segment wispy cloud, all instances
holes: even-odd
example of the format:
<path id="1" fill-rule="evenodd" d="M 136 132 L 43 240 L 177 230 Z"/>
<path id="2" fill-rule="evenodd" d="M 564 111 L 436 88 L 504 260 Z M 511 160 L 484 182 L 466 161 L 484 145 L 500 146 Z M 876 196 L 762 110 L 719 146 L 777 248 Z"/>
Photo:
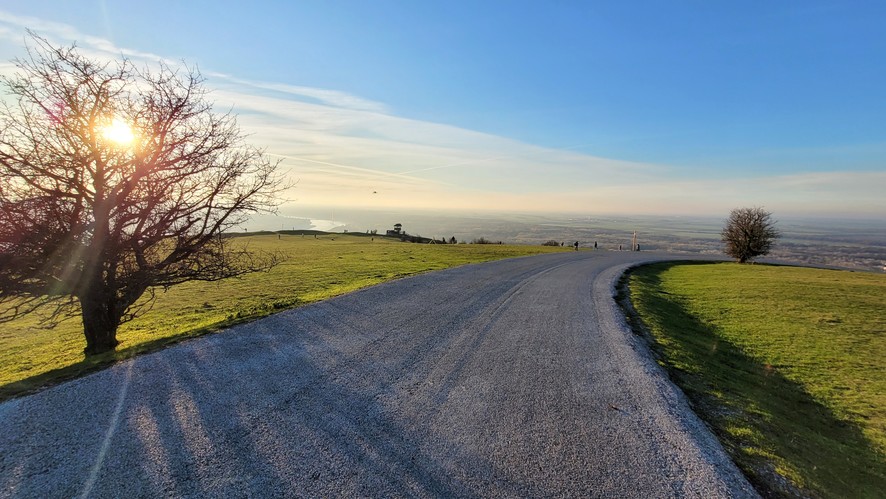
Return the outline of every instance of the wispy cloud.
<path id="1" fill-rule="evenodd" d="M 107 39 L 83 33 L 69 25 L 28 16 L 19 16 L 0 10 L 0 37 L 12 43 L 14 47 L 22 49 L 24 43 L 28 41 L 26 30 L 30 29 L 54 44 L 65 45 L 76 42 L 78 46 L 84 53 L 94 57 L 106 58 L 115 60 L 121 56 L 154 62 L 163 61 L 173 65 L 181 62 L 150 53 L 117 46 Z M 22 50 L 18 50 L 15 55 L 22 55 Z"/>
<path id="2" fill-rule="evenodd" d="M 263 91 L 271 91 L 280 94 L 282 98 L 290 98 L 297 100 L 311 99 L 321 104 L 348 109 L 383 113 L 387 111 L 387 107 L 383 104 L 351 95 L 344 92 L 278 83 L 272 83 L 255 81 L 238 78 L 234 76 L 221 73 L 208 73 L 207 77 L 214 78 L 234 84 L 241 89 L 254 89 L 253 94 Z"/>
<path id="3" fill-rule="evenodd" d="M 688 169 L 597 157 L 580 152 L 582 146 L 548 148 L 452 126 L 396 116 L 386 105 L 341 91 L 250 80 L 209 70 L 204 72 L 218 110 L 235 112 L 242 129 L 251 135 L 249 140 L 276 157 L 298 185 L 288 196 L 295 204 L 283 210 L 296 211 L 298 204 L 400 208 L 594 212 L 645 213 L 720 213 L 740 205 L 757 205 L 797 213 L 886 213 L 886 174 L 879 172 L 839 172 L 746 178 L 737 173 L 727 178 L 721 171 L 706 178 L 699 168 Z M 84 34 L 64 24 L 0 12 L 0 55 L 5 59 L 23 55 L 26 26 L 58 45 L 76 42 L 87 56 L 113 60 L 125 55 L 138 65 L 183 64 L 173 58 L 118 46 L 105 39 Z M 0 73 L 15 70 L 11 64 L 0 64 Z"/>

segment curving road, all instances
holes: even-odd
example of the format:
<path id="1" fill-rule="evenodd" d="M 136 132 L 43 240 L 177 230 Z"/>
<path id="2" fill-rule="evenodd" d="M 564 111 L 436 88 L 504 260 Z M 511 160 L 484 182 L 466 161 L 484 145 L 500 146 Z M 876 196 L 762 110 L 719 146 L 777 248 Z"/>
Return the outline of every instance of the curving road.
<path id="1" fill-rule="evenodd" d="M 373 496 L 462 497 L 570 496 L 575 497 L 754 497 L 753 490 L 626 327 L 612 299 L 613 282 L 630 263 L 674 256 L 602 251 L 555 254 L 468 266 L 397 281 L 244 325 L 115 365 L 109 369 L 0 406 L 0 497 L 267 497 Z"/>

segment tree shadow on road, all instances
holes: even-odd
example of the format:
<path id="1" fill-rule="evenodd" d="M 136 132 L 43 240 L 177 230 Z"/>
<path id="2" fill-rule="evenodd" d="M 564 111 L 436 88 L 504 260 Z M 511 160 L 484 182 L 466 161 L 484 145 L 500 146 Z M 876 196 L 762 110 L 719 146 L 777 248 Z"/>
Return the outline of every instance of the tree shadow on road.
<path id="1" fill-rule="evenodd" d="M 107 392 L 99 411 L 78 400 L 64 410 L 90 419 L 96 434 L 108 435 L 107 456 L 100 449 L 100 437 L 77 449 L 77 432 L 53 427 L 62 439 L 45 448 L 61 447 L 63 458 L 49 462 L 37 452 L 15 462 L 13 472 L 0 466 L 0 489 L 28 496 L 37 482 L 51 475 L 49 490 L 49 496 L 79 496 L 84 483 L 91 483 L 89 492 L 97 495 L 172 496 L 425 497 L 477 497 L 489 492 L 516 497 L 525 486 L 506 477 L 488 459 L 425 432 L 422 423 L 403 418 L 385 399 L 390 396 L 390 377 L 406 367 L 341 354 L 328 335 L 304 326 L 294 340 L 273 330 L 281 324 L 272 320 L 255 327 L 248 341 L 226 342 L 212 336 L 182 347 L 134 359 L 137 374 L 124 383 L 117 372 L 119 365 L 95 377 L 77 381 Z M 51 390 L 39 394 L 47 405 L 57 406 L 63 391 Z M 107 415 L 121 395 L 126 394 L 119 422 Z M 355 325 L 336 323 L 326 326 L 347 335 Z M 22 438 L 41 440 L 40 431 Z M 204 369 L 211 364 L 227 369 Z M 97 474 L 87 480 L 93 466 Z M 430 334 L 426 341 L 439 341 Z"/>

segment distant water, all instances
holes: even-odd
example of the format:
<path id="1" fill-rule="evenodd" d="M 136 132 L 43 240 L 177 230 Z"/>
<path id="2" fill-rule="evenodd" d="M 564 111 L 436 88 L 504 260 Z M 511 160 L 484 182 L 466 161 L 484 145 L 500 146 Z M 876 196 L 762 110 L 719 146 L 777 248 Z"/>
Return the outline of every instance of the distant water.
<path id="1" fill-rule="evenodd" d="M 313 219 L 309 219 L 309 227 L 311 230 L 328 231 L 333 231 L 342 227 L 342 223 L 337 223 L 333 220 Z"/>
<path id="2" fill-rule="evenodd" d="M 260 215 L 255 217 L 248 223 L 241 226 L 241 229 L 245 229 L 251 232 L 262 231 L 301 230 L 312 230 L 332 232 L 346 229 L 346 224 L 341 222 L 319 218 L 304 217 L 296 216 L 278 216 Z"/>
<path id="3" fill-rule="evenodd" d="M 375 230 L 381 233 L 399 223 L 408 234 L 470 242 L 478 237 L 515 244 L 539 244 L 551 240 L 571 244 L 578 241 L 582 247 L 593 247 L 596 241 L 598 248 L 608 250 L 629 249 L 634 232 L 642 250 L 655 250 L 697 254 L 722 254 L 720 235 L 724 220 L 714 217 L 664 216 L 558 215 L 518 214 L 461 213 L 438 214 L 423 212 L 354 210 L 335 209 L 335 221 L 327 218 L 331 212 L 328 208 L 313 210 L 307 208 L 298 215 L 256 218 L 248 230 L 308 229 L 341 232 L 364 232 Z M 769 258 L 780 261 L 882 272 L 886 263 L 886 220 L 835 220 L 783 218 L 777 224 L 782 236 Z"/>

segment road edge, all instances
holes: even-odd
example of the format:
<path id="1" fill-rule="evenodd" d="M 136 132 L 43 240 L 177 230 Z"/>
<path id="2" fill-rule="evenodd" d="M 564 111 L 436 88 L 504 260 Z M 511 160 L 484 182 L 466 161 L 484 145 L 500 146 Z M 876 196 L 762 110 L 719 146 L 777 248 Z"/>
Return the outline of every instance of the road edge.
<path id="1" fill-rule="evenodd" d="M 661 427 L 674 429 L 673 433 L 665 433 L 663 437 L 676 447 L 681 448 L 688 444 L 693 448 L 683 450 L 699 459 L 699 463 L 687 463 L 689 469 L 681 492 L 687 495 L 695 495 L 706 489 L 709 481 L 713 481 L 717 492 L 729 497 L 747 497 L 760 498 L 759 494 L 731 458 L 710 428 L 691 408 L 689 400 L 680 388 L 674 384 L 663 367 L 655 361 L 654 354 L 647 342 L 635 333 L 620 301 L 629 300 L 618 287 L 623 277 L 632 268 L 663 260 L 657 257 L 645 260 L 618 265 L 605 270 L 594 280 L 592 287 L 598 312 L 601 314 L 601 324 L 611 325 L 611 328 L 604 328 L 603 334 L 609 333 L 612 345 L 622 346 L 618 354 L 627 358 L 631 363 L 640 369 L 635 381 L 651 384 L 653 389 L 642 391 L 651 395 L 647 402 L 660 409 L 649 414 Z M 688 443 L 684 437 L 688 435 Z"/>

